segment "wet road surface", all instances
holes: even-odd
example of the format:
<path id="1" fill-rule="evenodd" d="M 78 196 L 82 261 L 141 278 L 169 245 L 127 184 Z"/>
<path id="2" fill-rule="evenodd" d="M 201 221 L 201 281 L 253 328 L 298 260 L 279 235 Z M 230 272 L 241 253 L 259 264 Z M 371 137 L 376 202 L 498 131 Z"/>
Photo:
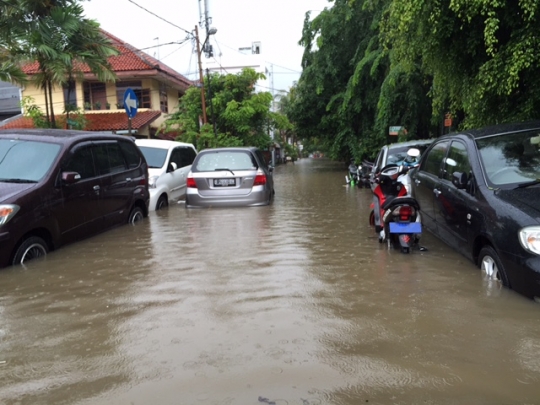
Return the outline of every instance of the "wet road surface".
<path id="1" fill-rule="evenodd" d="M 117 405 L 172 404 L 308 405 L 319 404 L 540 404 L 540 306 L 508 290 L 484 282 L 477 267 L 427 233 L 421 241 L 430 251 L 405 255 L 382 246 L 368 224 L 370 191 L 344 186 L 345 166 L 322 159 L 308 159 L 275 168 L 276 203 L 262 208 L 187 210 L 181 204 L 153 214 L 135 227 L 125 226 L 64 248 L 29 266 L 0 270 L 0 404 L 34 405 L 43 404 Z"/>

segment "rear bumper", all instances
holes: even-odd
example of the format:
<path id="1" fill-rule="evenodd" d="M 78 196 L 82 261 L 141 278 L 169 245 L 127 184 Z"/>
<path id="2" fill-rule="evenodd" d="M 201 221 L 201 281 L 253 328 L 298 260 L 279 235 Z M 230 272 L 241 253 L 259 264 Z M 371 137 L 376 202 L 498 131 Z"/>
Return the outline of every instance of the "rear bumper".
<path id="1" fill-rule="evenodd" d="M 248 194 L 236 196 L 224 195 L 201 196 L 196 189 L 188 189 L 186 195 L 186 207 L 229 207 L 252 206 L 263 206 L 268 205 L 271 198 L 271 192 L 265 189 L 254 191 Z"/>

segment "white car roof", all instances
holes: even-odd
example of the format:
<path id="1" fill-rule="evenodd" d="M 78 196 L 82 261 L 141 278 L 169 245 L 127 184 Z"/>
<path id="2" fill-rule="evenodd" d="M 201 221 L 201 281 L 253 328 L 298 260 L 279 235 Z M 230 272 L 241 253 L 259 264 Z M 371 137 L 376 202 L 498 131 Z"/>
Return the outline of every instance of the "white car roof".
<path id="1" fill-rule="evenodd" d="M 174 147 L 182 146 L 186 146 L 195 149 L 194 145 L 189 143 L 180 142 L 176 141 L 159 139 L 135 139 L 135 143 L 140 146 L 152 147 L 166 149 L 170 149 Z"/>

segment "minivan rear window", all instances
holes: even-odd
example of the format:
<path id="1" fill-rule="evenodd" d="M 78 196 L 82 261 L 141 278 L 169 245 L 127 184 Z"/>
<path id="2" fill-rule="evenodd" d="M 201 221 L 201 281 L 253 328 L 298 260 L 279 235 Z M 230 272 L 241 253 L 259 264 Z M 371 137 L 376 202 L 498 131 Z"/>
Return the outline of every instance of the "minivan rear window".
<path id="1" fill-rule="evenodd" d="M 40 181 L 47 173 L 61 150 L 61 145 L 52 143 L 32 141 L 26 141 L 15 139 L 0 139 L 0 182 L 11 182 L 15 183 L 36 182 Z"/>

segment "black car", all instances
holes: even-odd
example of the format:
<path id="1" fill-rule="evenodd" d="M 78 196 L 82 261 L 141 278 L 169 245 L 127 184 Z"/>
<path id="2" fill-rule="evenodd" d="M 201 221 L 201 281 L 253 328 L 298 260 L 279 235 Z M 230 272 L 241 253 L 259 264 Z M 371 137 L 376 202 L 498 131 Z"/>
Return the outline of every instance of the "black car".
<path id="1" fill-rule="evenodd" d="M 43 256 L 63 245 L 89 236 L 124 223 L 133 223 L 147 216 L 149 196 L 148 185 L 148 168 L 144 157 L 131 138 L 105 133 L 43 129 L 39 130 L 0 130 L 0 267 L 23 263 L 35 258 Z"/>
<path id="2" fill-rule="evenodd" d="M 416 140 L 384 145 L 379 152 L 376 159 L 371 167 L 371 171 L 369 175 L 369 180 L 371 189 L 374 190 L 377 185 L 376 179 L 383 168 L 390 164 L 397 164 L 399 165 L 404 164 L 408 166 L 413 162 L 408 162 L 408 157 L 407 152 L 412 148 L 418 149 L 420 152 L 420 156 L 416 159 L 419 159 L 422 154 L 433 141 L 433 139 L 427 140 Z M 410 192 L 410 183 L 407 176 L 403 176 L 402 182 L 405 186 L 408 192 Z"/>
<path id="3" fill-rule="evenodd" d="M 412 180 L 412 192 L 420 204 L 424 227 L 432 233 L 476 263 L 487 277 L 496 280 L 530 298 L 539 300 L 540 296 L 540 121 L 526 123 L 508 124 L 450 134 L 437 139 L 424 154 L 418 167 L 410 172 Z"/>

